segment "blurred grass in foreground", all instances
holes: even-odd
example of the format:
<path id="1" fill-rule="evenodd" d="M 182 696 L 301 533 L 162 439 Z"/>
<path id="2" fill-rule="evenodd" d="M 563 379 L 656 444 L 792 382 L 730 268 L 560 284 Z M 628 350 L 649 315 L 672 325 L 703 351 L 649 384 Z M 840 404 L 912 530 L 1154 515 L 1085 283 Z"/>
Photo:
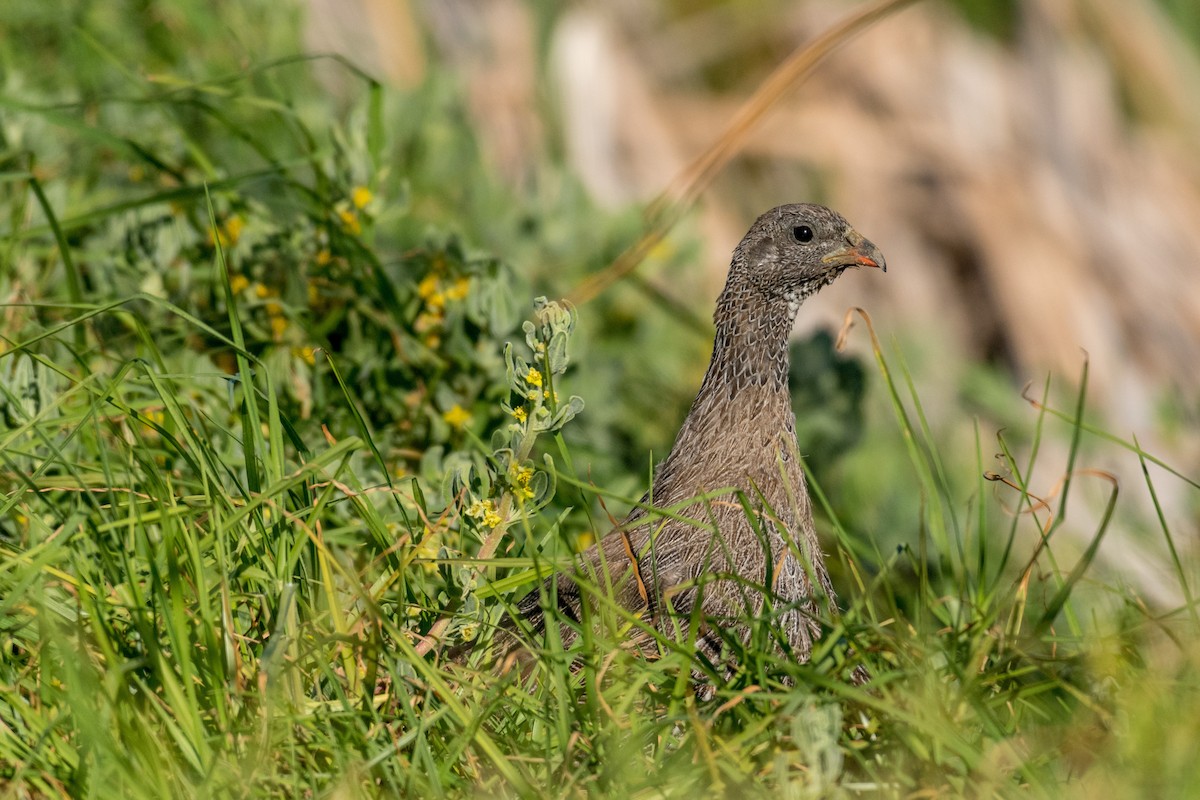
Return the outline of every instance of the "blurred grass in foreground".
<path id="1" fill-rule="evenodd" d="M 766 617 L 713 701 L 698 703 L 687 686 L 693 664 L 687 644 L 665 641 L 661 660 L 645 663 L 618 648 L 628 619 L 601 603 L 601 628 L 570 655 L 548 640 L 533 686 L 441 662 L 436 647 L 478 637 L 542 570 L 603 531 L 645 484 L 620 453 L 646 459 L 650 427 L 670 428 L 687 364 L 704 360 L 648 293 L 624 285 L 571 319 L 542 306 L 523 337 L 516 328 L 555 266 L 571 262 L 579 275 L 612 259 L 637 232 L 636 219 L 599 215 L 566 176 L 546 173 L 553 192 L 518 202 L 489 181 L 445 81 L 393 98 L 368 81 L 346 119 L 332 124 L 300 61 L 267 61 L 221 49 L 217 11 L 187 6 L 126 36 L 117 10 L 94 5 L 64 28 L 60 7 L 7 23 L 70 55 L 80 70 L 25 58 L 25 39 L 5 37 L 4 114 L 0 198 L 0 782 L 14 796 L 587 795 L 909 796 L 915 793 L 1190 796 L 1200 784 L 1191 745 L 1200 709 L 1192 562 L 1177 555 L 1172 566 L 1185 606 L 1152 612 L 1116 578 L 1088 570 L 1114 515 L 1107 505 L 1083 550 L 1055 537 L 1085 481 L 1120 499 L 1089 458 L 1153 458 L 1089 425 L 1083 394 L 1061 412 L 992 390 L 987 399 L 1018 423 L 998 438 L 985 421 L 965 445 L 931 426 L 901 351 L 877 346 L 864 401 L 860 373 L 814 344 L 805 361 L 866 404 L 868 437 L 834 436 L 815 483 L 846 606 L 810 665 L 796 665 L 774 653 Z M 1048 439 L 1070 443 L 1061 492 L 1041 505 L 1026 481 Z M 846 659 L 862 658 L 876 677 L 865 690 L 845 684 Z M 271 21 L 268 4 L 245 4 L 246 29 Z M 1177 546 L 1161 516 L 1135 524 Z M 661 256 L 665 273 L 687 257 L 685 248 Z M 572 361 L 539 361 L 537 344 Z M 130 73 L 121 63 L 147 63 L 152 75 Z M 193 63 L 196 50 L 223 55 Z"/>

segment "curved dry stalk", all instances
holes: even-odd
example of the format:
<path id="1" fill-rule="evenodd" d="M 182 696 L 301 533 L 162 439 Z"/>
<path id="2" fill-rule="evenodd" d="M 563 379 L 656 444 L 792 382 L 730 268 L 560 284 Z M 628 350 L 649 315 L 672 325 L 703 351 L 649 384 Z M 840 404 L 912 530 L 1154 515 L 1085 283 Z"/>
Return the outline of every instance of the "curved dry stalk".
<path id="1" fill-rule="evenodd" d="M 571 294 L 570 300 L 577 305 L 589 302 L 614 283 L 635 270 L 728 163 L 744 148 L 751 135 L 769 112 L 787 93 L 807 78 L 825 57 L 876 22 L 917 0 L 880 0 L 852 14 L 814 39 L 802 45 L 776 68 L 740 108 L 722 134 L 673 181 L 646 210 L 647 226 L 644 233 L 606 268 L 582 281 Z"/>

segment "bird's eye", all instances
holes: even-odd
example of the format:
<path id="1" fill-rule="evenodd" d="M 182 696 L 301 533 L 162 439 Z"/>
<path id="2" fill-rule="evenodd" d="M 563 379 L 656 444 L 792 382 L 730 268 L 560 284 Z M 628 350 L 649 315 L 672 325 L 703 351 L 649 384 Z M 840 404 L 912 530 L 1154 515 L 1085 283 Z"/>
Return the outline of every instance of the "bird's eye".
<path id="1" fill-rule="evenodd" d="M 794 226 L 792 233 L 794 238 L 801 243 L 806 243 L 812 241 L 814 234 L 812 228 L 806 225 Z"/>

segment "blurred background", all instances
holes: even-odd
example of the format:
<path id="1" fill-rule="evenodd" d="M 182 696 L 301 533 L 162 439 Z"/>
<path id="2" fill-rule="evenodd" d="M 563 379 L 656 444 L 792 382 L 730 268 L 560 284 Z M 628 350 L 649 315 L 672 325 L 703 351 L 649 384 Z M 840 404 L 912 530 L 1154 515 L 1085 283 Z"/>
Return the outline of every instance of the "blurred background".
<path id="1" fill-rule="evenodd" d="M 1093 398 L 1121 426 L 1144 426 L 1200 384 L 1200 311 L 1200 59 L 1196 52 L 1200 7 L 1181 0 L 1008 0 L 952 3 L 933 0 L 904 9 L 835 53 L 804 86 L 780 102 L 716 185 L 705 193 L 696 233 L 705 244 L 694 277 L 710 296 L 721 286 L 728 254 L 755 215 L 778 202 L 817 200 L 834 205 L 884 247 L 896 276 L 846 280 L 813 301 L 800 323 L 805 328 L 836 325 L 848 304 L 867 305 L 880 324 L 940 343 L 940 358 L 989 362 L 1022 380 L 1078 374 L 1083 350 L 1090 354 Z M 340 53 L 376 77 L 399 87 L 413 87 L 432 69 L 453 69 L 490 166 L 518 192 L 530 190 L 544 162 L 561 158 L 598 205 L 613 210 L 651 201 L 720 135 L 734 112 L 782 59 L 860 4 L 840 2 L 632 2 L 555 4 L 502 0 L 414 3 L 397 0 L 309 0 L 304 40 L 312 53 Z M 341 71 L 331 70 L 325 85 L 336 92 Z"/>
<path id="2" fill-rule="evenodd" d="M 792 355 L 801 444 L 843 524 L 884 553 L 920 538 L 921 497 L 861 322 L 841 354 L 832 345 L 848 308 L 867 309 L 893 366 L 906 371 L 957 498 L 995 510 L 1015 504 L 1015 493 L 978 479 L 1005 445 L 1024 455 L 1040 440 L 1032 491 L 1051 499 L 1064 479 L 1072 427 L 1040 416 L 1022 391 L 1072 415 L 1087 360 L 1087 419 L 1101 435 L 1085 437 L 1077 466 L 1114 473 L 1122 484 L 1121 506 L 1100 561 L 1156 604 L 1182 602 L 1139 458 L 1104 438 L 1133 442 L 1182 475 L 1200 474 L 1200 11 L 1194 0 L 929 0 L 906 4 L 842 46 L 776 102 L 684 217 L 628 272 L 599 291 L 584 291 L 648 231 L 647 206 L 678 181 L 782 62 L 864 4 L 827 0 L 546 2 L 542 0 L 301 0 L 282 2 L 58 2 L 6 5 L 0 13 L 0 167 L 38 175 L 76 259 L 64 266 L 44 208 L 17 177 L 0 185 L 13 242 L 0 271 L 7 329 L 56 324 L 62 315 L 24 302 L 105 301 L 141 294 L 166 298 L 216 329 L 228 324 L 222 291 L 215 289 L 208 192 L 252 343 L 294 403 L 294 419 L 354 431 L 315 348 L 336 352 L 395 472 L 438 479 L 441 453 L 459 452 L 505 423 L 502 348 L 538 293 L 580 302 L 569 389 L 589 404 L 567 434 L 583 476 L 628 498 L 642 494 L 651 465 L 667 452 L 708 362 L 712 308 L 734 246 L 757 214 L 781 202 L 816 201 L 836 207 L 888 256 L 888 274 L 851 272 L 802 309 Z M 233 370 L 230 352 L 164 311 L 157 340 L 176 343 L 181 375 Z M 1149 462 L 1164 517 L 1188 553 L 1194 551 L 1200 509 L 1194 485 Z M 130 327 L 104 322 L 91 370 L 116 369 L 142 346 Z M 1102 519 L 1104 489 L 1072 507 L 1070 530 L 1087 542 Z M 216 406 L 226 401 L 224 384 L 206 379 Z"/>
<path id="3" fill-rule="evenodd" d="M 683 267 L 650 259 L 638 268 L 643 292 L 704 317 L 722 282 L 730 251 L 757 213 L 781 202 L 820 201 L 838 208 L 888 255 L 889 274 L 852 274 L 807 303 L 796 336 L 837 330 L 848 307 L 866 307 L 884 339 L 902 341 L 932 425 L 951 436 L 981 417 L 986 450 L 1002 426 L 1028 424 L 1033 410 L 1019 398 L 1024 383 L 1039 398 L 1048 377 L 1058 400 L 1077 390 L 1086 357 L 1089 407 L 1107 429 L 1192 474 L 1200 463 L 1200 7 L 1185 0 L 929 0 L 900 10 L 841 48 L 774 108 L 710 188 L 676 239 L 701 243 Z M 597 207 L 613 213 L 651 201 L 720 135 L 736 111 L 787 56 L 861 4 L 838 2 L 593 2 L 309 0 L 304 37 L 311 52 L 339 52 L 390 85 L 413 88 L 433 72 L 452 71 L 487 165 L 514 193 L 546 192 L 546 164 L 557 163 L 578 181 Z M 673 413 L 648 400 L 645 409 L 660 454 L 704 366 L 703 334 L 650 397 L 676 397 Z M 1108 548 L 1112 560 L 1148 593 L 1160 590 L 1159 557 L 1128 531 Z M 1163 481 L 1159 488 L 1171 518 L 1196 539 L 1196 492 L 1180 482 Z M 1088 465 L 1115 472 L 1145 511 L 1151 507 L 1137 459 L 1110 459 Z M 1033 482 L 1051 492 L 1066 444 L 1050 441 L 1059 456 Z M 553 263 L 519 264 L 566 293 Z M 884 467 L 904 468 L 867 446 L 857 452 Z M 323 83 L 335 94 L 345 73 L 328 68 Z M 858 489 L 869 504 L 879 473 Z M 662 336 L 689 337 L 685 325 Z M 869 340 L 851 336 L 860 354 Z"/>

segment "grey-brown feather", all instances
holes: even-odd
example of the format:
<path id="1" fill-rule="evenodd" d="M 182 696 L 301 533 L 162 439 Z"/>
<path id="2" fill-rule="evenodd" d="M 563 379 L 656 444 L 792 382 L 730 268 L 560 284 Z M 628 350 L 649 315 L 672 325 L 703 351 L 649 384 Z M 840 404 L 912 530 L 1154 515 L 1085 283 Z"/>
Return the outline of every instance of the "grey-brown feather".
<path id="1" fill-rule="evenodd" d="M 700 388 L 669 455 L 658 467 L 648 499 L 657 508 L 677 507 L 677 515 L 706 523 L 700 525 L 634 510 L 620 525 L 581 555 L 582 568 L 594 576 L 606 571 L 617 601 L 670 635 L 678 622 L 685 626 L 698 596 L 705 619 L 745 637 L 747 619 L 761 613 L 766 593 L 775 598 L 779 631 L 797 660 L 807 660 L 821 631 L 819 620 L 823 598 L 833 605 L 834 592 L 814 528 L 811 506 L 798 451 L 788 385 L 789 337 L 799 304 L 837 277 L 850 264 L 822 262 L 830 253 L 853 245 L 879 255 L 839 214 L 818 205 L 787 205 L 761 215 L 737 247 L 714 316 L 716 331 L 712 358 Z M 568 643 L 584 615 L 585 598 L 571 573 L 561 573 L 518 603 L 517 613 L 536 634 L 546 630 L 542 596 L 553 594 L 564 623 L 560 631 Z M 521 647 L 512 620 L 501 627 L 500 650 L 511 652 Z M 699 643 L 711 658 L 719 656 L 719 638 L 701 631 Z M 710 494 L 731 487 L 742 492 L 757 519 L 756 525 L 733 493 L 712 498 Z M 806 225 L 815 233 L 812 242 L 799 242 L 794 231 Z M 709 492 L 709 501 L 695 499 Z"/>

